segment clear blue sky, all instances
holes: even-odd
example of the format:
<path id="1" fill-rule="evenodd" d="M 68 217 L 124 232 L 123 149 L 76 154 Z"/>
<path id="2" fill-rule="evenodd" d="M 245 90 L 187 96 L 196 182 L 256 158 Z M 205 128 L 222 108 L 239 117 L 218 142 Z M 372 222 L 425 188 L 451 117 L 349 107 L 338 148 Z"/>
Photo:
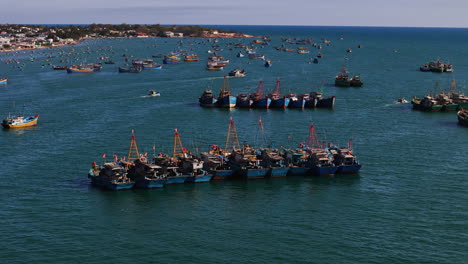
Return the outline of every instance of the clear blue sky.
<path id="1" fill-rule="evenodd" d="M 122 23 L 135 24 L 205 24 L 264 25 L 328 25 L 361 26 L 403 26 L 426 27 L 468 27 L 468 19 L 465 15 L 468 11 L 468 0 L 313 0 L 192 0 L 54 0 L 0 0 L 3 12 L 0 18 L 0 24 L 76 24 L 105 23 L 118 24 Z"/>

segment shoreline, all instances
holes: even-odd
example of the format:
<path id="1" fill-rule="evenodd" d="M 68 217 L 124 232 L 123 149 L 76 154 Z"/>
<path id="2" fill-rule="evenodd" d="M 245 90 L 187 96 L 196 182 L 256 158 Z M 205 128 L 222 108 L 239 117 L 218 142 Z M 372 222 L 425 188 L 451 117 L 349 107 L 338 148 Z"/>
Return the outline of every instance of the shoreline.
<path id="1" fill-rule="evenodd" d="M 219 34 L 212 34 L 204 36 L 172 37 L 173 38 L 164 37 L 109 37 L 105 37 L 93 38 L 89 37 L 76 40 L 72 43 L 56 44 L 53 46 L 43 46 L 32 48 L 23 48 L 11 49 L 7 50 L 1 49 L 0 53 L 5 53 L 23 51 L 33 50 L 48 49 L 52 49 L 58 47 L 72 46 L 77 45 L 87 40 L 108 39 L 153 39 L 160 38 L 177 39 L 181 39 L 200 38 L 205 39 L 222 38 L 220 39 L 229 38 L 237 39 L 242 38 L 264 38 L 261 36 L 257 36 L 245 34 L 239 34 L 235 35 L 227 36 L 222 33 Z"/>

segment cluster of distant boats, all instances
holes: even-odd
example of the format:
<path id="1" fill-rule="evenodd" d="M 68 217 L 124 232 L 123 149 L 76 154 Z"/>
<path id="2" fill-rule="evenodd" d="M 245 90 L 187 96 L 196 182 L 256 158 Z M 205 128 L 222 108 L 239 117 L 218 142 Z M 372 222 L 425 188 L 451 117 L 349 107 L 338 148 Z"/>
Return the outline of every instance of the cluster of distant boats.
<path id="1" fill-rule="evenodd" d="M 262 80 L 260 81 L 256 92 L 251 94 L 241 93 L 235 97 L 232 93 L 226 75 L 218 96 L 214 95 L 212 90 L 205 90 L 199 99 L 200 106 L 205 107 L 234 108 L 234 107 L 241 108 L 275 109 L 284 109 L 288 108 L 297 109 L 324 107 L 322 108 L 334 108 L 335 96 L 327 97 L 323 97 L 322 92 L 316 91 L 309 94 L 302 94 L 298 95 L 291 93 L 284 95 L 281 93 L 280 86 L 280 80 L 277 80 L 276 85 L 272 93 L 266 95 Z"/>
<path id="2" fill-rule="evenodd" d="M 450 73 L 453 72 L 453 65 L 451 64 L 444 63 L 438 59 L 439 60 L 429 62 L 429 63 L 424 64 L 420 67 L 420 71 L 425 72 L 432 72 L 441 73 L 446 72 Z"/>
<path id="3" fill-rule="evenodd" d="M 329 142 L 327 147 L 325 142 L 319 143 L 315 130 L 315 126 L 311 125 L 309 129 L 309 136 L 307 142 L 303 142 L 295 149 L 263 147 L 254 148 L 246 144 L 240 147 L 233 119 L 230 119 L 226 142 L 226 147 L 222 149 L 216 145 L 211 145 L 209 151 L 198 154 L 192 153 L 183 147 L 179 132 L 176 130 L 174 134 L 174 151 L 172 156 L 161 153 L 154 153 L 152 158 L 148 158 L 148 153 L 140 154 L 133 133 L 131 140 L 128 156 L 120 158 L 114 154 L 112 162 L 105 162 L 100 166 L 94 161 L 88 175 L 92 184 L 96 186 L 111 190 L 121 190 L 135 188 L 160 188 L 166 185 L 186 183 L 207 182 L 213 180 L 236 179 L 255 179 L 291 176 L 332 176 L 336 174 L 343 174 L 358 173 L 361 167 L 353 152 L 352 141 L 349 141 L 348 146 L 342 147 L 335 146 Z M 259 129 L 263 130 L 262 122 L 259 120 Z M 102 158 L 106 158 L 105 153 Z"/>

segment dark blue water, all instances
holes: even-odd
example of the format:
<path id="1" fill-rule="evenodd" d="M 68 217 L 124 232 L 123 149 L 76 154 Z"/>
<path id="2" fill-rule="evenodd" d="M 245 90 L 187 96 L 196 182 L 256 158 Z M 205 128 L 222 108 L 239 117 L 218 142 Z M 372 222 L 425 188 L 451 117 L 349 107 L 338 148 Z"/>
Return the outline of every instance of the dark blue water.
<path id="1" fill-rule="evenodd" d="M 235 57 L 237 50 L 230 51 L 223 46 L 228 42 L 249 44 L 250 39 L 225 39 L 217 43 L 224 49 L 220 54 L 232 61 L 223 72 L 209 72 L 204 69 L 211 43 L 201 39 L 183 39 L 183 47 L 200 55 L 201 62 L 164 66 L 162 70 L 146 71 L 139 74 L 119 74 L 116 67 L 124 64 L 122 53 L 139 59 L 173 51 L 179 39 L 114 39 L 85 41 L 78 46 L 0 54 L 0 60 L 17 59 L 19 64 L 0 64 L 0 75 L 9 77 L 8 85 L 0 87 L 0 112 L 6 115 L 15 109 L 41 115 L 37 128 L 0 131 L 2 150 L 0 180 L 0 258 L 2 263 L 212 263 L 232 262 L 247 263 L 467 263 L 466 249 L 468 222 L 467 164 L 468 129 L 458 126 L 455 113 L 424 113 L 412 111 L 410 104 L 394 104 L 398 97 L 422 96 L 439 81 L 441 89 L 448 89 L 451 79 L 455 78 L 461 89 L 465 84 L 468 68 L 468 29 L 449 29 L 241 26 L 224 26 L 248 34 L 272 36 L 272 45 L 257 49 L 274 63 L 272 68 L 265 68 L 262 61 Z M 261 117 L 274 146 L 293 146 L 306 139 L 310 122 L 317 126 L 320 139 L 343 145 L 353 137 L 355 152 L 363 165 L 360 175 L 329 178 L 296 177 L 245 182 L 235 181 L 182 185 L 147 191 L 104 192 L 90 186 L 86 175 L 92 161 L 102 162 L 102 153 L 124 155 L 128 150 L 131 129 L 135 130 L 140 151 L 152 152 L 151 147 L 155 143 L 158 152 L 171 152 L 173 128 L 179 128 L 185 147 L 205 151 L 210 143 L 224 146 L 229 116 L 235 119 L 241 142 L 254 144 L 257 120 Z M 237 67 L 246 69 L 247 77 L 229 80 L 234 94 L 254 91 L 260 79 L 268 90 L 273 89 L 276 79 L 280 77 L 283 92 L 305 93 L 319 88 L 322 79 L 326 81 L 325 94 L 337 96 L 335 110 L 276 111 L 203 109 L 197 105 L 198 97 L 209 85 L 217 93 L 226 72 Z M 319 51 L 312 48 L 310 55 L 275 51 L 273 47 L 281 45 L 280 37 L 328 39 L 333 42 L 320 51 L 324 56 L 317 65 L 307 63 Z M 51 70 L 49 63 L 60 65 L 83 62 L 97 62 L 99 56 L 110 56 L 118 65 L 104 65 L 102 72 L 88 75 L 75 75 Z M 350 73 L 360 73 L 365 85 L 361 88 L 334 88 L 333 79 L 345 62 Z M 451 74 L 419 73 L 419 65 L 438 58 L 453 63 L 455 71 Z M 160 98 L 144 98 L 149 90 L 159 90 Z M 353 53 L 344 52 L 352 47 Z"/>

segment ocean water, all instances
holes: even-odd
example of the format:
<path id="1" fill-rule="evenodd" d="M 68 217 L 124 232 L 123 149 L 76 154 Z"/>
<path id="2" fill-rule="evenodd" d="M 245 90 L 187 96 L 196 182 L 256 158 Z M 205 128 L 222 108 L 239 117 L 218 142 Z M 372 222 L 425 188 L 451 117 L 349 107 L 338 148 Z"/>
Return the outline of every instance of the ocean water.
<path id="1" fill-rule="evenodd" d="M 271 46 L 258 46 L 257 52 L 272 60 L 274 67 L 264 68 L 263 61 L 236 57 L 237 49 L 227 50 L 226 43 L 249 43 L 251 39 L 225 39 L 217 42 L 224 50 L 219 53 L 232 61 L 223 72 L 208 72 L 204 67 L 212 44 L 203 39 L 183 39 L 182 48 L 200 54 L 200 62 L 164 65 L 162 70 L 145 71 L 138 74 L 119 74 L 116 67 L 125 65 L 123 53 L 133 59 L 168 53 L 177 47 L 180 39 L 121 39 L 89 40 L 71 47 L 0 54 L 0 75 L 9 77 L 8 85 L 0 86 L 0 113 L 21 112 L 40 115 L 39 126 L 29 129 L 0 131 L 0 142 L 2 149 L 0 179 L 0 263 L 378 263 L 467 263 L 468 195 L 467 189 L 468 129 L 457 125 L 456 113 L 427 113 L 412 111 L 410 104 L 394 104 L 399 97 L 422 96 L 440 83 L 440 89 L 448 89 L 453 77 L 461 89 L 465 86 L 468 69 L 468 29 L 328 27 L 229 26 L 218 27 L 272 38 Z M 355 152 L 363 165 L 360 175 L 341 175 L 331 178 L 297 177 L 252 181 L 220 181 L 204 184 L 187 184 L 155 190 L 135 190 L 119 192 L 102 191 L 91 186 L 86 176 L 92 161 L 103 162 L 101 155 L 126 155 L 133 128 L 140 151 L 152 153 L 153 144 L 158 152 L 171 152 L 173 128 L 179 128 L 184 146 L 194 151 L 206 151 L 210 144 L 224 145 L 230 116 L 235 120 L 241 143 L 255 144 L 256 124 L 261 117 L 273 146 L 294 146 L 307 138 L 309 124 L 316 124 L 320 140 L 342 145 L 353 138 Z M 263 79 L 266 90 L 271 91 L 279 77 L 283 92 L 307 93 L 320 88 L 320 82 L 325 81 L 324 94 L 337 96 L 335 110 L 243 110 L 205 109 L 198 106 L 198 98 L 208 86 L 217 94 L 227 72 L 235 67 L 247 70 L 246 78 L 228 79 L 234 94 L 254 91 L 259 81 Z M 310 46 L 311 54 L 277 51 L 272 47 L 281 45 L 281 37 L 328 39 L 333 42 L 319 51 Z M 52 70 L 49 64 L 62 65 L 84 62 L 97 62 L 100 56 L 110 56 L 117 64 L 104 66 L 102 72 L 81 75 Z M 359 73 L 365 84 L 362 88 L 339 88 L 333 86 L 333 79 L 345 63 L 350 73 Z M 454 64 L 454 72 L 441 74 L 418 72 L 419 65 L 438 58 Z M 319 52 L 325 55 L 317 65 L 307 63 Z M 161 97 L 147 98 L 148 89 L 160 91 Z M 19 63 L 3 64 L 8 59 L 19 59 Z"/>

